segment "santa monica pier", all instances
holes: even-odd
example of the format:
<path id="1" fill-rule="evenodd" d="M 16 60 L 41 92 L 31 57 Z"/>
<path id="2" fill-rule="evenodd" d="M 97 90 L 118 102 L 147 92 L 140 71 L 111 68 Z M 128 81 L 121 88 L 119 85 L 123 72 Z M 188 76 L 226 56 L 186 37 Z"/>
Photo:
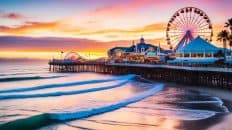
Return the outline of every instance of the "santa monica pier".
<path id="1" fill-rule="evenodd" d="M 203 10 L 193 7 L 186 7 L 176 11 L 167 23 L 166 32 L 166 41 L 170 48 L 171 49 L 164 49 L 160 44 L 157 46 L 151 43 L 147 43 L 144 35 L 140 38 L 138 44 L 132 41 L 131 46 L 119 47 L 114 47 L 108 50 L 108 58 L 101 58 L 93 60 L 89 60 L 79 55 L 75 52 L 67 52 L 65 56 L 60 59 L 51 59 L 49 62 L 49 70 L 53 72 L 92 72 L 114 74 L 123 74 L 134 73 L 153 80 L 179 83 L 200 86 L 206 86 L 227 89 L 232 89 L 232 50 L 227 48 L 227 43 L 229 43 L 230 49 L 232 45 L 232 40 L 225 37 L 225 30 L 218 34 L 218 40 L 223 42 L 223 48 L 217 47 L 212 43 L 213 31 L 213 26 L 209 17 Z M 230 32 L 232 36 L 232 32 Z"/>

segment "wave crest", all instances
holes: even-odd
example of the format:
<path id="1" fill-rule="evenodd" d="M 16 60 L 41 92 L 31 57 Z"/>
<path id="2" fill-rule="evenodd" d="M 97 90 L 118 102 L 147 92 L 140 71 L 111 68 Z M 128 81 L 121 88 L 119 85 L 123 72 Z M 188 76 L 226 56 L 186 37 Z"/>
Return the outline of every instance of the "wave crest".
<path id="1" fill-rule="evenodd" d="M 49 125 L 56 122 L 83 118 L 88 117 L 99 114 L 115 110 L 126 106 L 132 103 L 134 103 L 144 99 L 157 93 L 162 90 L 164 86 L 163 84 L 160 84 L 149 90 L 139 93 L 138 95 L 131 98 L 126 99 L 120 102 L 113 104 L 96 108 L 89 109 L 80 111 L 63 113 L 46 113 L 30 117 L 25 119 L 21 119 L 13 121 L 0 125 L 0 129 L 2 130 L 19 129 L 37 129 L 47 125 Z"/>

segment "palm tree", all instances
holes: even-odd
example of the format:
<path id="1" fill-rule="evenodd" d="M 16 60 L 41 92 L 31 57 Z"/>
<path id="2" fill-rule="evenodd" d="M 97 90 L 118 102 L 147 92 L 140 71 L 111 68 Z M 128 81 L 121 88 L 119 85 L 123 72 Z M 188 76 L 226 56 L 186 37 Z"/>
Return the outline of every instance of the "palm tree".
<path id="1" fill-rule="evenodd" d="M 232 55 L 232 49 L 231 51 L 232 47 L 232 34 L 230 35 L 229 36 L 229 40 L 230 52 L 231 57 Z"/>
<path id="2" fill-rule="evenodd" d="M 225 27 L 229 28 L 230 32 L 229 41 L 230 51 L 231 57 L 232 55 L 232 49 L 231 51 L 232 45 L 232 18 L 228 19 L 229 20 L 225 23 Z"/>
<path id="3" fill-rule="evenodd" d="M 225 27 L 229 28 L 230 30 L 231 36 L 232 34 L 232 18 L 228 19 L 229 20 L 225 23 Z"/>
<path id="4" fill-rule="evenodd" d="M 226 61 L 226 53 L 227 45 L 227 41 L 229 41 L 229 32 L 227 30 L 223 30 L 220 32 L 219 33 L 217 37 L 219 37 L 217 39 L 218 41 L 222 41 L 223 42 L 224 54 L 224 58 Z"/>

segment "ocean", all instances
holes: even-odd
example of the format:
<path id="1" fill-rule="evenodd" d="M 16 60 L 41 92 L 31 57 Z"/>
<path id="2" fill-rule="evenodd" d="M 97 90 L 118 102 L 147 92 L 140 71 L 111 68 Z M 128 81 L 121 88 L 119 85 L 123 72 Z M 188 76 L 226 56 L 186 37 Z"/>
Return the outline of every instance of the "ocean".
<path id="1" fill-rule="evenodd" d="M 228 114 L 229 110 L 224 104 L 223 100 L 218 97 L 212 96 L 206 93 L 195 91 L 181 87 L 172 86 L 171 84 L 148 80 L 138 75 L 130 74 L 117 76 L 113 75 L 93 73 L 52 73 L 48 71 L 48 66 L 47 62 L 41 61 L 7 61 L 5 62 L 0 62 L 0 130 L 28 130 L 32 129 L 47 130 L 75 130 L 79 129 L 102 130 L 129 130 L 139 130 L 143 129 L 150 130 L 204 130 L 218 123 L 222 120 L 223 116 Z"/>

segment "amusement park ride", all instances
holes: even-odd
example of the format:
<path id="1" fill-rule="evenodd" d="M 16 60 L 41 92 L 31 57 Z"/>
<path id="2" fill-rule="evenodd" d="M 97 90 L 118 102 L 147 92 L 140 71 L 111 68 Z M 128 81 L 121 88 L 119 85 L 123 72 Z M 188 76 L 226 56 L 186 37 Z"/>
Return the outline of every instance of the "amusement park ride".
<path id="1" fill-rule="evenodd" d="M 209 18 L 205 12 L 197 8 L 193 7 L 187 7 L 180 9 L 174 13 L 174 14 L 169 21 L 167 25 L 166 34 L 166 39 L 169 46 L 170 44 L 170 49 L 174 51 L 175 52 L 183 47 L 191 41 L 198 36 L 199 36 L 208 41 L 212 41 L 213 32 L 212 28 L 212 24 Z"/>
<path id="2" fill-rule="evenodd" d="M 91 57 L 90 53 L 88 56 L 82 56 L 77 53 L 73 51 L 65 53 L 65 55 L 60 57 L 62 58 L 61 59 L 65 62 L 77 62 L 81 63 L 86 62 L 101 62 L 107 60 L 104 58 L 90 59 L 90 55 Z M 93 55 L 91 56 L 95 56 L 97 55 Z"/>
<path id="3" fill-rule="evenodd" d="M 176 53 L 191 41 L 197 37 L 199 37 L 198 36 L 207 41 L 212 41 L 213 32 L 212 28 L 212 24 L 209 18 L 205 12 L 200 9 L 193 7 L 186 7 L 180 9 L 176 11 L 169 21 L 167 25 L 166 32 L 166 38 L 167 42 L 170 47 L 170 50 L 172 50 L 172 54 L 170 55 L 166 53 L 156 53 L 155 58 L 156 59 L 152 61 L 160 61 L 162 55 L 163 56 L 169 56 L 169 59 L 175 59 L 176 57 Z M 130 59 L 142 59 L 141 61 L 145 60 L 147 56 L 141 53 L 137 53 L 133 52 L 129 53 L 130 52 L 123 52 L 123 50 L 119 49 L 115 49 L 111 59 L 115 59 L 115 57 L 118 59 L 125 59 L 131 61 L 133 61 Z M 64 61 L 68 62 L 70 61 L 81 62 L 90 61 L 90 59 L 87 59 L 74 52 L 68 52 L 64 57 Z"/>

